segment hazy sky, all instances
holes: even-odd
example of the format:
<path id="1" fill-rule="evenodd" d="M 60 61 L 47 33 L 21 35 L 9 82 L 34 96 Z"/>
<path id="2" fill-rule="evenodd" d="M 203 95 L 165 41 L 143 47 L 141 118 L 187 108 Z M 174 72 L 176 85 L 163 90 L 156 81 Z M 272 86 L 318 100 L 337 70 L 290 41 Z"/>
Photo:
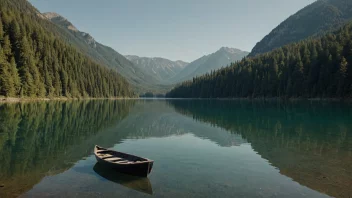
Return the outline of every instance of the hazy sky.
<path id="1" fill-rule="evenodd" d="M 242 50 L 250 51 L 254 46 L 260 40 L 281 22 L 291 15 L 316 0 L 28 0 L 42 12 L 56 12 L 67 18 L 80 30 L 91 34 L 97 41 L 109 46 L 124 55 L 134 55 L 152 57 L 162 57 L 177 60 L 192 61 L 206 54 L 212 53 L 224 46 L 238 48 Z"/>

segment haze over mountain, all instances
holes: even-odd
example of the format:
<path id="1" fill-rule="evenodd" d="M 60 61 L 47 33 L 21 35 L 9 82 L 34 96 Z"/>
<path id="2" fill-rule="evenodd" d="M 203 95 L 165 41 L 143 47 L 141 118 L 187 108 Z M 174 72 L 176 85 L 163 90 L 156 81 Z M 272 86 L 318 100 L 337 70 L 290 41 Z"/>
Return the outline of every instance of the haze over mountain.
<path id="1" fill-rule="evenodd" d="M 217 52 L 202 57 L 194 61 L 189 64 L 179 73 L 172 78 L 170 79 L 169 83 L 176 83 L 191 79 L 194 77 L 202 75 L 229 65 L 229 64 L 240 60 L 249 54 L 249 52 L 243 51 L 238 49 L 225 47 L 221 47 Z"/>
<path id="2" fill-rule="evenodd" d="M 135 88 L 137 91 L 152 90 L 159 89 L 158 85 L 158 80 L 154 76 L 150 75 L 124 57 L 113 49 L 98 42 L 89 34 L 84 32 L 79 31 L 72 23 L 62 16 L 56 13 L 50 12 L 46 13 L 42 13 L 42 17 L 47 19 L 60 27 L 61 31 L 55 31 L 68 42 L 74 45 L 78 49 L 90 57 L 94 60 L 116 71 L 126 78 Z"/>
<path id="3" fill-rule="evenodd" d="M 135 65 L 142 69 L 144 73 L 154 77 L 161 82 L 168 80 L 180 72 L 189 63 L 180 60 L 176 61 L 172 61 L 164 58 L 156 57 L 151 58 L 147 57 L 141 57 L 134 55 L 126 55 L 125 57 L 129 60 Z"/>
<path id="4" fill-rule="evenodd" d="M 299 41 L 307 38 L 313 36 L 320 36 L 329 31 L 334 30 L 340 27 L 350 20 L 352 19 L 352 1 L 344 0 L 319 0 L 307 6 L 288 18 L 279 25 L 260 41 L 255 46 L 250 54 L 252 56 L 262 53 L 268 52 L 274 49 L 285 45 L 290 43 Z"/>

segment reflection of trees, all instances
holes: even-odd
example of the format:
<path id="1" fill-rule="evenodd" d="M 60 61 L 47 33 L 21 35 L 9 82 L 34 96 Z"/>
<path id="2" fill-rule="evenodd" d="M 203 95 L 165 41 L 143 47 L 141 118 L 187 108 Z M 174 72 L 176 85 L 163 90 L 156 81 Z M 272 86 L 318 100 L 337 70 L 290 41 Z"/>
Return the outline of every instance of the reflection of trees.
<path id="1" fill-rule="evenodd" d="M 5 197 L 18 195 L 30 188 L 42 178 L 46 175 L 56 173 L 71 167 L 74 162 L 91 152 L 92 145 L 88 145 L 80 155 L 70 153 L 72 148 L 76 145 L 81 144 L 90 137 L 115 124 L 126 116 L 134 101 L 101 101 L 96 101 L 49 102 L 43 102 L 19 104 L 4 104 L 0 105 L 0 183 L 6 186 L 0 190 L 0 198 L 3 193 Z"/>
<path id="2" fill-rule="evenodd" d="M 267 159 L 270 163 L 279 168 L 281 173 L 290 177 L 301 184 L 332 196 L 341 197 L 352 197 L 352 174 L 350 171 L 352 168 L 352 127 L 350 106 L 341 104 L 327 104 L 298 102 L 286 104 L 275 102 L 224 101 L 189 101 L 175 100 L 170 102 L 178 112 L 192 117 L 196 120 L 207 122 L 220 127 L 224 128 L 233 133 L 241 134 L 263 158 Z"/>

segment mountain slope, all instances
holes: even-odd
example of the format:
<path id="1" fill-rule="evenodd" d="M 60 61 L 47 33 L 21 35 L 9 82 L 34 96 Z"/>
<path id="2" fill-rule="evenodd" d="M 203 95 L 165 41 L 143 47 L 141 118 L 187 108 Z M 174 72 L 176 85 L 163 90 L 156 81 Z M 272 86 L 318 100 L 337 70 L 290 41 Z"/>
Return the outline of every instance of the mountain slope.
<path id="1" fill-rule="evenodd" d="M 56 25 L 57 25 L 57 28 L 51 27 L 53 29 L 57 32 L 59 36 L 69 42 L 83 53 L 90 57 L 97 62 L 102 64 L 116 71 L 126 78 L 136 89 L 137 91 L 158 89 L 158 80 L 152 76 L 144 73 L 142 69 L 135 65 L 113 49 L 98 42 L 89 34 L 84 32 L 79 31 L 74 25 L 65 18 L 58 14 L 49 12 L 41 14 L 42 17 L 47 19 Z"/>
<path id="2" fill-rule="evenodd" d="M 327 32 L 333 30 L 342 26 L 348 21 L 352 19 L 352 1 L 344 0 L 319 0 L 307 6 L 295 14 L 291 16 L 283 22 L 259 42 L 255 46 L 249 56 L 254 56 L 258 54 L 268 52 L 274 49 L 285 45 L 290 43 L 299 41 L 307 38 L 313 36 L 318 36 L 322 35 Z"/>
<path id="3" fill-rule="evenodd" d="M 161 82 L 168 80 L 172 77 L 179 73 L 188 63 L 179 60 L 177 61 L 173 61 L 166 59 L 157 57 L 153 58 L 144 57 L 140 57 L 133 55 L 126 55 L 125 57 L 129 60 L 135 65 L 143 69 L 144 73 L 148 74 L 151 76 L 155 76 L 156 79 Z"/>
<path id="4" fill-rule="evenodd" d="M 0 7 L 1 15 L 0 24 L 0 95 L 8 97 L 59 97 L 63 96 L 68 97 L 129 97 L 133 96 L 125 79 L 117 73 L 96 63 L 54 35 L 57 32 L 52 32 L 47 29 L 48 24 L 33 6 L 25 0 L 0 0 Z"/>
<path id="5" fill-rule="evenodd" d="M 290 44 L 267 53 L 253 57 L 246 58 L 239 62 L 228 67 L 183 83 L 169 92 L 166 97 L 205 98 L 261 98 L 265 97 L 300 98 L 352 98 L 352 23 L 349 23 L 332 34 L 328 34 L 319 38 L 312 39 L 312 38 L 296 43 Z"/>
<path id="6" fill-rule="evenodd" d="M 211 71 L 220 69 L 221 67 L 225 67 L 229 65 L 230 63 L 238 61 L 248 55 L 248 52 L 242 51 L 238 49 L 230 48 L 226 47 L 222 47 L 216 52 L 212 54 L 204 56 L 192 62 L 183 69 L 183 70 L 170 80 L 170 82 L 175 83 L 176 83 L 191 79 L 194 77 L 202 75 L 211 72 Z"/>

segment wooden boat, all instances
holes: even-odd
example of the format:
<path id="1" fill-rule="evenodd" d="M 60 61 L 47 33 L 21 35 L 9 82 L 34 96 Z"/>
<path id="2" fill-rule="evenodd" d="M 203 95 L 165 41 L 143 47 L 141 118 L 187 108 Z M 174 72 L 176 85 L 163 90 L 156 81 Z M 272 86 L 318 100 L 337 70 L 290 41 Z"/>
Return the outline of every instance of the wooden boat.
<path id="1" fill-rule="evenodd" d="M 95 146 L 94 151 L 95 156 L 97 160 L 100 164 L 105 166 L 116 170 L 120 172 L 136 176 L 145 177 L 147 177 L 150 172 L 151 172 L 153 165 L 154 161 L 149 159 L 143 158 L 125 153 L 115 151 L 107 149 L 97 146 Z"/>
<path id="2" fill-rule="evenodd" d="M 129 175 L 122 173 L 116 171 L 112 169 L 108 169 L 100 163 L 96 163 L 93 169 L 96 173 L 105 179 L 123 186 L 133 190 L 152 195 L 153 193 L 152 186 L 148 178 L 149 177 L 140 177 Z"/>

